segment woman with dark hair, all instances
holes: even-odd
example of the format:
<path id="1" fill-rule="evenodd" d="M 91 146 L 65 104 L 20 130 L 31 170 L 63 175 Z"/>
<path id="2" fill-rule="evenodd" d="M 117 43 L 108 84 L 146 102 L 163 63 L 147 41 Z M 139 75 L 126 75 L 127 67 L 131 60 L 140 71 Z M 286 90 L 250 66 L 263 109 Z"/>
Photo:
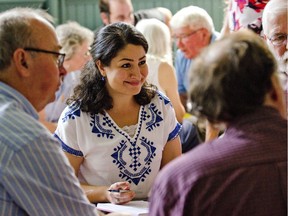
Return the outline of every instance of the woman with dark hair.
<path id="1" fill-rule="evenodd" d="M 115 23 L 106 26 L 99 31 L 92 46 L 91 53 L 93 60 L 89 61 L 82 72 L 80 84 L 74 89 L 74 93 L 68 101 L 69 105 L 61 115 L 55 135 L 61 141 L 63 149 L 75 171 L 88 197 L 91 202 L 110 202 L 120 204 L 126 203 L 134 198 L 139 199 L 146 199 L 157 174 L 161 168 L 173 159 L 181 154 L 181 144 L 178 136 L 181 126 L 177 121 L 173 108 L 169 99 L 159 92 L 156 87 L 147 83 L 148 68 L 146 62 L 147 42 L 143 35 L 131 25 L 123 23 Z M 110 192 L 112 190 L 125 190 L 125 192 Z"/>

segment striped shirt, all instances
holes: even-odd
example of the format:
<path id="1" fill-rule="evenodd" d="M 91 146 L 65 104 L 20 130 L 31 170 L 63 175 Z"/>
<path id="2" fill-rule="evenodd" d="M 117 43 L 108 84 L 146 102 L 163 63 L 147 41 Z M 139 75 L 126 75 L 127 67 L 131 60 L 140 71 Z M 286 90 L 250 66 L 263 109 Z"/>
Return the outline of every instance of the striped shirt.
<path id="1" fill-rule="evenodd" d="M 38 116 L 36 111 L 25 97 L 4 83 L 0 82 L 0 181 L 0 215 L 8 216 L 27 215 L 96 215 L 95 206 L 90 203 L 83 192 L 66 157 L 61 150 L 60 145 L 52 136 L 38 121 Z"/>

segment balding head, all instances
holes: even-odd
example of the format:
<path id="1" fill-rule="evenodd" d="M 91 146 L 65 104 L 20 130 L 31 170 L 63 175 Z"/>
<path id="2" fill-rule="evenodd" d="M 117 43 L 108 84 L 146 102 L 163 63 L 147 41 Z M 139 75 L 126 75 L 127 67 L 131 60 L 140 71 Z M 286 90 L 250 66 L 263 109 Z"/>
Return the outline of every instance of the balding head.
<path id="1" fill-rule="evenodd" d="M 29 47 L 35 44 L 35 38 L 33 32 L 37 26 L 33 25 L 33 23 L 38 23 L 40 22 L 52 27 L 51 23 L 53 19 L 49 14 L 44 11 L 38 9 L 26 8 L 13 8 L 15 9 L 8 10 L 0 13 L 0 71 L 6 68 L 10 65 L 11 59 L 14 52 L 17 48 Z"/>

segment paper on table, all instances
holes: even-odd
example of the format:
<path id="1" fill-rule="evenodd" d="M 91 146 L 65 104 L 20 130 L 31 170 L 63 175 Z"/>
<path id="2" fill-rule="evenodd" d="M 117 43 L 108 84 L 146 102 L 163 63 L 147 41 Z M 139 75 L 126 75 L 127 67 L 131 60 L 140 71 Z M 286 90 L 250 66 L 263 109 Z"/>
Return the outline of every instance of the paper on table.
<path id="1" fill-rule="evenodd" d="M 147 216 L 148 214 L 148 207 L 149 203 L 146 201 L 130 201 L 130 202 L 126 204 L 120 205 L 109 203 L 98 203 L 97 205 L 97 209 L 102 211 L 109 212 L 129 213 L 130 214 L 133 216 Z"/>

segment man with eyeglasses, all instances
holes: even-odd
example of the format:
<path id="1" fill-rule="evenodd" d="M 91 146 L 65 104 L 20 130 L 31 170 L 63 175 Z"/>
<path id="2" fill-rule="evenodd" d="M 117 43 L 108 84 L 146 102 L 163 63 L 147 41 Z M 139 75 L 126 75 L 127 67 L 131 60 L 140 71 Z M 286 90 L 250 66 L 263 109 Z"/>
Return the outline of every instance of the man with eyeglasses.
<path id="1" fill-rule="evenodd" d="M 187 100 L 187 91 L 189 91 L 189 81 L 190 83 L 189 69 L 191 66 L 194 58 L 196 58 L 205 47 L 212 43 L 218 38 L 220 34 L 215 31 L 213 21 L 209 14 L 202 8 L 195 6 L 189 6 L 183 8 L 176 13 L 175 13 L 170 22 L 170 25 L 175 43 L 178 48 L 176 52 L 175 61 L 175 67 L 178 84 L 178 90 L 182 104 L 183 104 L 187 111 L 191 110 L 190 104 Z M 197 122 L 198 127 L 200 130 L 200 135 L 202 139 L 209 139 L 210 136 L 214 138 L 218 132 L 208 129 L 205 130 L 205 122 L 198 119 Z"/>
<path id="2" fill-rule="evenodd" d="M 175 43 L 178 49 L 176 52 L 175 62 L 175 66 L 178 83 L 178 90 L 183 104 L 188 110 L 187 103 L 187 92 L 189 89 L 189 78 L 188 71 L 193 59 L 198 56 L 203 48 L 207 46 L 214 41 L 218 37 L 219 33 L 215 32 L 214 27 L 213 21 L 209 14 L 202 8 L 195 6 L 190 6 L 183 8 L 173 15 L 170 22 L 170 25 Z"/>
<path id="3" fill-rule="evenodd" d="M 281 79 L 283 80 L 283 86 L 285 91 L 287 114 L 288 116 L 288 47 L 287 38 L 288 34 L 287 11 L 288 9 L 287 4 L 287 0 L 272 0 L 265 6 L 262 18 L 262 23 L 263 27 L 264 37 L 270 49 L 274 54 L 277 60 Z"/>
<path id="4" fill-rule="evenodd" d="M 94 205 L 90 203 L 83 192 L 71 166 L 63 153 L 57 140 L 53 138 L 51 134 L 38 120 L 37 111 L 43 109 L 45 105 L 55 99 L 55 93 L 61 84 L 61 80 L 66 73 L 63 64 L 65 54 L 59 53 L 60 47 L 53 25 L 47 20 L 48 14 L 37 9 L 21 8 L 16 8 L 0 13 L 0 150 L 0 165 L 1 169 L 0 176 L 0 215 L 97 215 Z"/>

